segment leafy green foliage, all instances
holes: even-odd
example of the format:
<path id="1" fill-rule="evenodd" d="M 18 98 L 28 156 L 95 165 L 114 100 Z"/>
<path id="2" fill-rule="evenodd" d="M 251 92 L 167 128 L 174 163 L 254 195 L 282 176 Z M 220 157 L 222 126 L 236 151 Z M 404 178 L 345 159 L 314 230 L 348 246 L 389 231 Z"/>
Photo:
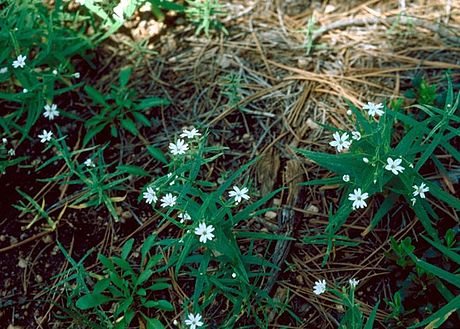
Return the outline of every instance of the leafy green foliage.
<path id="1" fill-rule="evenodd" d="M 185 232 L 181 237 L 162 240 L 157 243 L 170 255 L 166 267 L 175 269 L 175 275 L 194 278 L 194 287 L 193 294 L 190 298 L 193 310 L 203 310 L 212 306 L 216 298 L 224 298 L 232 307 L 222 324 L 226 327 L 233 327 L 242 313 L 250 314 L 255 317 L 258 324 L 262 325 L 267 322 L 258 316 L 264 305 L 269 305 L 276 309 L 280 308 L 259 285 L 270 269 L 278 268 L 267 259 L 258 255 L 255 249 L 256 241 L 286 239 L 286 237 L 271 234 L 246 231 L 239 225 L 268 210 L 261 207 L 279 191 L 275 191 L 252 203 L 235 204 L 234 200 L 226 195 L 237 179 L 245 174 L 252 162 L 242 166 L 234 172 L 219 187 L 214 181 L 206 181 L 201 175 L 206 176 L 206 168 L 223 153 L 224 149 L 217 147 L 205 147 L 205 137 L 188 140 L 189 149 L 186 155 L 173 156 L 169 164 L 169 174 L 158 178 L 147 186 L 154 191 L 159 199 L 169 193 L 178 198 L 173 207 L 153 208 L 157 213 Z M 196 232 L 198 225 L 203 223 L 214 228 L 212 240 L 204 243 L 199 241 L 199 236 Z M 182 214 L 187 214 L 189 219 L 179 220 Z M 243 240 L 249 240 L 243 248 Z"/>
<path id="2" fill-rule="evenodd" d="M 0 119 L 0 126 L 8 136 L 12 136 L 15 131 L 19 131 L 22 135 L 18 144 L 22 143 L 27 137 L 29 132 L 40 117 L 44 106 L 58 96 L 74 90 L 80 86 L 74 78 L 71 60 L 75 55 L 81 55 L 93 45 L 90 39 L 72 27 L 74 23 L 73 18 L 66 15 L 62 1 L 56 1 L 54 5 L 46 6 L 40 1 L 31 1 L 11 0 L 3 3 L 0 12 L 0 43 L 2 47 L 0 51 L 0 68 L 8 71 L 0 74 L 0 100 L 8 105 L 8 110 L 2 112 Z M 12 65 L 19 56 L 25 56 L 25 66 L 16 68 Z"/>
<path id="3" fill-rule="evenodd" d="M 94 113 L 93 117 L 85 122 L 88 131 L 84 139 L 85 145 L 94 137 L 109 126 L 112 137 L 119 137 L 119 127 L 134 135 L 139 135 L 139 131 L 137 127 L 136 123 L 150 128 L 151 123 L 144 113 L 147 109 L 160 106 L 166 106 L 170 104 L 168 100 L 156 97 L 151 97 L 138 99 L 136 91 L 130 88 L 128 84 L 131 77 L 132 69 L 128 67 L 120 71 L 119 78 L 119 85 L 113 85 L 110 94 L 105 95 L 90 86 L 85 86 L 85 91 L 91 99 L 94 106 L 100 109 L 98 113 Z"/>
<path id="4" fill-rule="evenodd" d="M 329 222 L 325 230 L 327 237 L 327 252 L 323 261 L 324 265 L 333 246 L 336 235 L 353 210 L 351 196 L 359 188 L 370 196 L 384 195 L 385 199 L 376 212 L 364 234 L 372 230 L 402 199 L 411 208 L 432 239 L 439 240 L 438 234 L 432 222 L 439 218 L 423 196 L 414 192 L 422 186 L 428 187 L 429 195 L 445 203 L 456 210 L 460 210 L 460 200 L 440 188 L 438 183 L 425 179 L 420 172 L 428 159 L 432 159 L 439 168 L 444 167 L 436 159 L 436 151 L 441 148 L 448 152 L 455 158 L 460 158 L 460 154 L 450 142 L 454 137 L 460 135 L 455 125 L 460 119 L 456 114 L 458 108 L 460 93 L 454 100 L 452 83 L 448 76 L 448 89 L 445 107 L 441 109 L 430 105 L 413 105 L 427 114 L 427 119 L 421 122 L 401 111 L 400 103 L 394 103 L 390 108 L 384 107 L 383 116 L 377 121 L 371 117 L 367 119 L 357 108 L 349 104 L 356 118 L 356 131 L 362 136 L 351 143 L 348 153 L 330 154 L 297 149 L 298 153 L 313 161 L 337 175 L 336 179 L 327 178 L 304 183 L 304 185 L 321 184 L 338 184 L 343 191 L 341 199 L 336 211 L 331 210 Z M 401 120 L 408 127 L 405 135 L 397 141 L 394 137 L 397 120 Z M 403 168 L 397 175 L 388 169 L 389 159 L 398 160 Z M 347 174 L 351 179 L 345 182 L 339 178 Z"/>
<path id="5" fill-rule="evenodd" d="M 218 21 L 219 16 L 223 16 L 224 12 L 222 11 L 223 5 L 219 4 L 219 0 L 186 0 L 187 6 L 185 10 L 187 17 L 190 21 L 196 25 L 196 34 L 200 34 L 203 30 L 209 38 L 209 33 L 211 28 L 221 30 L 226 34 L 228 33 L 224 26 Z"/>

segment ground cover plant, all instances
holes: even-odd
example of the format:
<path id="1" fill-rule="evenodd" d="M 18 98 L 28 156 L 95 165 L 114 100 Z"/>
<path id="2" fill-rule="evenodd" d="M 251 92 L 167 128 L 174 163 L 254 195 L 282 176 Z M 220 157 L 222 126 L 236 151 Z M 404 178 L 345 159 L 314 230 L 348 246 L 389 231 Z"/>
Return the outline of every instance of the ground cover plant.
<path id="1" fill-rule="evenodd" d="M 458 328 L 460 324 L 459 234 L 460 120 L 459 5 L 454 2 L 273 1 L 174 0 L 70 1 L 0 0 L 0 182 L 2 189 L 0 228 L 0 328 L 355 328 Z"/>

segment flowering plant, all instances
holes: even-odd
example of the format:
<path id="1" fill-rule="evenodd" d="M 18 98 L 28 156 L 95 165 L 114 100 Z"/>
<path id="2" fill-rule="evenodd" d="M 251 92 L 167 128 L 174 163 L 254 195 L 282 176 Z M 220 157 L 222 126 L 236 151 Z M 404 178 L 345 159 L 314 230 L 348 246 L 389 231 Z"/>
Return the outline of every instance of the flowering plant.
<path id="1" fill-rule="evenodd" d="M 382 104 L 368 103 L 365 107 L 367 114 L 349 103 L 351 109 L 349 113 L 356 118 L 356 127 L 350 134 L 354 137 L 349 140 L 349 132 L 334 133 L 334 140 L 329 144 L 337 149 L 338 154 L 332 154 L 296 149 L 298 153 L 335 173 L 336 177 L 315 180 L 302 183 L 306 186 L 321 184 L 339 186 L 343 191 L 341 200 L 335 212 L 330 214 L 330 219 L 326 228 L 327 252 L 323 261 L 324 265 L 332 248 L 335 236 L 352 212 L 367 208 L 370 205 L 379 204 L 378 208 L 366 229 L 362 232 L 363 236 L 369 233 L 394 206 L 403 201 L 411 208 L 431 238 L 438 240 L 438 234 L 431 220 L 439 218 L 426 198 L 433 197 L 455 209 L 460 211 L 460 200 L 445 191 L 435 182 L 424 177 L 422 168 L 430 158 L 436 166 L 445 172 L 443 164 L 432 155 L 435 150 L 441 149 L 450 153 L 456 160 L 460 162 L 460 153 L 448 142 L 458 134 L 458 130 L 448 124 L 452 122 L 460 122 L 460 117 L 455 114 L 459 104 L 460 94 L 454 99 L 452 84 L 448 76 L 448 91 L 444 108 L 442 109 L 427 105 L 414 105 L 429 116 L 422 122 L 416 121 L 412 115 L 402 113 L 401 102 L 395 102 L 389 107 Z M 396 129 L 398 121 L 407 125 L 402 138 L 394 138 L 399 135 Z M 386 196 L 382 201 L 378 198 L 379 194 Z"/>
<path id="2" fill-rule="evenodd" d="M 256 253 L 253 245 L 256 240 L 267 240 L 286 239 L 269 233 L 250 232 L 243 228 L 249 219 L 268 211 L 261 207 L 279 191 L 275 191 L 253 202 L 254 193 L 248 186 L 248 182 L 235 185 L 235 181 L 247 170 L 254 161 L 242 166 L 225 180 L 220 180 L 220 186 L 216 182 L 202 179 L 209 176 L 206 169 L 224 152 L 223 148 L 206 146 L 206 134 L 202 134 L 197 128 L 183 130 L 178 139 L 169 145 L 169 152 L 171 159 L 167 166 L 169 173 L 154 180 L 148 184 L 140 195 L 140 201 L 149 204 L 164 221 L 168 221 L 180 229 L 180 236 L 158 241 L 158 245 L 168 251 L 169 257 L 166 266 L 175 268 L 176 275 L 195 279 L 193 293 L 186 305 L 190 304 L 191 311 L 187 320 L 190 326 L 205 323 L 204 310 L 211 306 L 219 295 L 233 304 L 233 310 L 224 322 L 226 327 L 233 327 L 238 318 L 237 315 L 248 309 L 255 292 L 260 295 L 256 300 L 261 304 L 270 302 L 269 295 L 257 286 L 262 277 L 267 275 L 265 268 L 276 267 L 269 261 Z M 243 241 L 251 241 L 248 246 Z"/>

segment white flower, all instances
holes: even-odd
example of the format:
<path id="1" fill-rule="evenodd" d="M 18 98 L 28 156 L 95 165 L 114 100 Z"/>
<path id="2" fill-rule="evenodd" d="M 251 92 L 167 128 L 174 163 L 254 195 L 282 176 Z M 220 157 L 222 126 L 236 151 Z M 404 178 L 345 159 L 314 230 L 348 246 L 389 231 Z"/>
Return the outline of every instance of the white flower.
<path id="1" fill-rule="evenodd" d="M 149 204 L 154 203 L 156 203 L 158 199 L 156 193 L 153 189 L 152 187 L 147 187 L 146 192 L 143 193 L 143 198 L 147 200 L 145 201 Z"/>
<path id="2" fill-rule="evenodd" d="M 329 143 L 330 146 L 336 147 L 337 151 L 340 152 L 344 149 L 348 149 L 350 147 L 351 143 L 352 142 L 347 141 L 347 140 L 349 137 L 348 133 L 344 133 L 340 136 L 339 132 L 336 132 L 333 134 L 334 140 Z"/>
<path id="3" fill-rule="evenodd" d="M 349 175 L 343 175 L 342 179 L 344 180 L 342 181 L 349 182 L 350 178 Z"/>
<path id="4" fill-rule="evenodd" d="M 230 197 L 234 197 L 237 204 L 243 200 L 241 199 L 249 200 L 250 198 L 248 194 L 247 194 L 249 190 L 245 187 L 241 188 L 241 189 L 236 186 L 233 186 L 233 191 L 230 191 L 229 194 Z"/>
<path id="5" fill-rule="evenodd" d="M 350 116 L 351 114 L 352 116 L 352 111 L 351 110 L 347 110 L 346 113 L 346 114 Z"/>
<path id="6" fill-rule="evenodd" d="M 414 168 L 414 166 L 411 162 L 409 165 L 410 168 Z"/>
<path id="7" fill-rule="evenodd" d="M 55 69 L 52 71 L 53 75 L 57 75 L 58 73 L 59 72 Z"/>
<path id="8" fill-rule="evenodd" d="M 19 68 L 17 67 L 23 68 L 25 65 L 26 56 L 22 55 L 19 55 L 15 61 L 13 61 L 12 66 L 15 68 Z"/>
<path id="9" fill-rule="evenodd" d="M 349 284 L 351 288 L 357 288 L 355 287 L 359 284 L 359 280 L 352 278 L 353 279 L 349 279 Z"/>
<path id="10" fill-rule="evenodd" d="M 28 89 L 26 88 L 24 88 L 23 91 L 23 93 L 28 93 Z"/>
<path id="11" fill-rule="evenodd" d="M 348 200 L 353 201 L 353 209 L 360 208 L 364 208 L 368 205 L 367 204 L 364 200 L 368 198 L 368 193 L 362 193 L 361 188 L 357 188 L 359 189 L 354 189 L 354 193 L 350 193 L 349 196 Z"/>
<path id="12" fill-rule="evenodd" d="M 86 0 L 75 0 L 76 2 L 77 3 L 81 5 L 84 5 Z"/>
<path id="13" fill-rule="evenodd" d="M 232 275 L 232 278 L 236 278 L 237 274 L 236 276 L 236 273 L 232 273 L 231 277 Z"/>
<path id="14" fill-rule="evenodd" d="M 357 140 L 357 141 L 361 139 L 361 135 L 360 132 L 356 131 L 353 131 L 352 134 L 352 139 Z"/>
<path id="15" fill-rule="evenodd" d="M 411 200 L 412 204 L 412 206 L 414 206 L 416 202 L 416 198 L 412 198 Z"/>
<path id="16" fill-rule="evenodd" d="M 92 159 L 90 158 L 88 158 L 88 159 L 84 161 L 84 165 L 86 165 L 88 167 L 95 167 L 95 165 Z"/>
<path id="17" fill-rule="evenodd" d="M 39 141 L 42 143 L 49 142 L 51 139 L 53 134 L 50 130 L 50 132 L 48 132 L 45 130 L 43 130 L 43 134 L 37 136 L 42 139 Z"/>
<path id="18" fill-rule="evenodd" d="M 183 133 L 179 136 L 184 138 L 187 137 L 189 139 L 193 139 L 194 137 L 201 136 L 201 133 L 194 127 L 190 130 L 183 129 Z"/>
<path id="19" fill-rule="evenodd" d="M 320 295 L 326 291 L 326 281 L 324 280 L 318 280 L 320 281 L 316 281 L 313 287 L 313 291 L 316 295 Z"/>
<path id="20" fill-rule="evenodd" d="M 6 138 L 2 138 L 2 141 L 5 145 L 7 143 L 7 139 Z"/>
<path id="21" fill-rule="evenodd" d="M 387 159 L 387 163 L 388 163 L 385 167 L 385 169 L 393 172 L 393 174 L 398 175 L 399 171 L 400 172 L 402 173 L 405 169 L 404 167 L 400 166 L 402 159 L 399 158 L 395 160 L 389 157 Z"/>
<path id="22" fill-rule="evenodd" d="M 166 207 L 172 207 L 176 204 L 177 198 L 177 196 L 173 196 L 171 193 L 167 193 L 164 197 L 162 197 L 160 201 L 162 202 L 161 205 L 161 207 L 165 208 Z"/>
<path id="23" fill-rule="evenodd" d="M 368 111 L 369 116 L 375 117 L 375 115 L 381 116 L 385 113 L 381 109 L 384 107 L 382 103 L 377 104 L 370 102 L 368 102 L 368 104 L 363 106 L 363 109 Z"/>
<path id="24" fill-rule="evenodd" d="M 191 216 L 187 213 L 189 212 L 187 212 L 182 213 L 181 211 L 178 215 L 178 216 L 180 219 L 180 223 L 182 223 L 186 221 L 187 220 L 191 220 Z"/>
<path id="25" fill-rule="evenodd" d="M 214 234 L 211 233 L 216 229 L 211 225 L 207 226 L 206 225 L 203 221 L 203 223 L 200 223 L 198 227 L 195 228 L 194 232 L 195 234 L 200 236 L 199 241 L 203 243 L 206 243 L 207 240 L 211 240 L 210 241 L 214 238 Z"/>
<path id="26" fill-rule="evenodd" d="M 188 319 L 185 320 L 185 324 L 188 326 L 190 326 L 190 329 L 195 329 L 198 327 L 204 326 L 202 325 L 205 324 L 201 321 L 202 317 L 198 312 L 196 315 L 195 315 L 191 313 L 188 315 Z"/>
<path id="27" fill-rule="evenodd" d="M 429 191 L 429 187 L 424 183 L 423 182 L 419 185 L 421 186 L 414 185 L 413 188 L 416 190 L 413 193 L 413 195 L 414 197 L 418 195 L 420 195 L 421 198 L 425 198 L 425 192 L 427 192 Z"/>
<path id="28" fill-rule="evenodd" d="M 8 150 L 8 155 L 13 156 L 15 156 L 15 150 L 11 148 L 11 149 Z"/>
<path id="29" fill-rule="evenodd" d="M 8 72 L 8 68 L 7 67 L 3 67 L 1 68 L 0 69 L 0 74 L 4 74 Z"/>
<path id="30" fill-rule="evenodd" d="M 363 162 L 368 163 L 369 163 L 369 162 L 368 158 L 364 157 L 363 156 L 363 160 L 362 158 Z"/>
<path id="31" fill-rule="evenodd" d="M 80 74 L 81 73 L 77 72 L 73 74 L 73 77 L 78 79 L 79 77 L 80 79 Z"/>
<path id="32" fill-rule="evenodd" d="M 49 119 L 50 120 L 54 120 L 54 118 L 59 116 L 59 112 L 57 109 L 57 105 L 55 104 L 50 104 L 52 105 L 47 104 L 44 106 L 44 110 L 45 110 L 43 114 L 44 117 Z"/>
<path id="33" fill-rule="evenodd" d="M 170 143 L 169 147 L 170 151 L 173 155 L 178 155 L 185 154 L 185 152 L 189 149 L 187 143 L 185 143 L 183 139 L 179 139 L 175 142 L 177 143 Z"/>

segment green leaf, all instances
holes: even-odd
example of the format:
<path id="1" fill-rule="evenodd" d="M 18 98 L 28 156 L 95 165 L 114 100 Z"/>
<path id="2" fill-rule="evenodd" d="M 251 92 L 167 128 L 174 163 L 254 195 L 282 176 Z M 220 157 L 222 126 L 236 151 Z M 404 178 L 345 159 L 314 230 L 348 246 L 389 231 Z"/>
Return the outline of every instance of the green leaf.
<path id="1" fill-rule="evenodd" d="M 453 313 L 460 308 L 460 295 L 458 295 L 446 305 L 444 306 L 425 320 L 417 324 L 412 325 L 409 329 L 419 328 L 420 327 L 425 326 L 425 329 L 432 329 L 439 328 L 449 317 Z"/>
<path id="2" fill-rule="evenodd" d="M 132 68 L 130 67 L 128 67 L 121 70 L 119 76 L 120 87 L 125 87 L 128 83 L 132 72 Z"/>
<path id="3" fill-rule="evenodd" d="M 86 295 L 81 297 L 77 300 L 76 305 L 79 309 L 84 310 L 90 309 L 111 301 L 111 298 L 101 294 L 97 293 L 93 294 Z"/>
<path id="4" fill-rule="evenodd" d="M 151 277 L 154 272 L 150 269 L 146 269 L 141 273 L 135 283 L 136 286 L 142 285 L 145 282 Z"/>
<path id="5" fill-rule="evenodd" d="M 378 308 L 380 301 L 373 307 L 373 308 L 370 315 L 369 316 L 368 321 L 367 321 L 365 326 L 364 329 L 373 329 L 373 324 L 375 320 Z"/>
<path id="6" fill-rule="evenodd" d="M 139 133 L 135 123 L 129 118 L 125 118 L 119 121 L 121 122 L 122 127 L 130 132 L 134 135 L 138 135 Z"/>
<path id="7" fill-rule="evenodd" d="M 141 312 L 142 316 L 146 322 L 147 329 L 165 329 L 164 325 L 157 319 L 147 317 L 146 315 Z"/>
<path id="8" fill-rule="evenodd" d="M 121 255 L 122 259 L 126 260 L 129 255 L 130 251 L 131 251 L 133 246 L 134 240 L 135 239 L 131 238 L 124 244 L 122 248 Z"/>
<path id="9" fill-rule="evenodd" d="M 168 164 L 168 161 L 165 156 L 163 152 L 159 149 L 155 147 L 151 146 L 146 146 L 148 152 L 157 160 L 165 164 Z"/>
<path id="10" fill-rule="evenodd" d="M 139 104 L 138 104 L 134 107 L 139 110 L 143 110 L 154 107 L 162 106 L 166 106 L 170 105 L 170 101 L 166 99 L 155 97 L 149 97 L 151 98 L 142 99 Z"/>
<path id="11" fill-rule="evenodd" d="M 142 168 L 138 166 L 132 165 L 119 165 L 118 167 L 117 165 L 117 170 L 136 176 L 141 176 L 146 177 L 150 176 L 150 174 Z"/>
<path id="12" fill-rule="evenodd" d="M 99 104 L 103 105 L 108 106 L 103 95 L 98 91 L 92 87 L 88 85 L 84 85 L 86 86 L 84 87 L 85 91 L 95 104 Z"/>

